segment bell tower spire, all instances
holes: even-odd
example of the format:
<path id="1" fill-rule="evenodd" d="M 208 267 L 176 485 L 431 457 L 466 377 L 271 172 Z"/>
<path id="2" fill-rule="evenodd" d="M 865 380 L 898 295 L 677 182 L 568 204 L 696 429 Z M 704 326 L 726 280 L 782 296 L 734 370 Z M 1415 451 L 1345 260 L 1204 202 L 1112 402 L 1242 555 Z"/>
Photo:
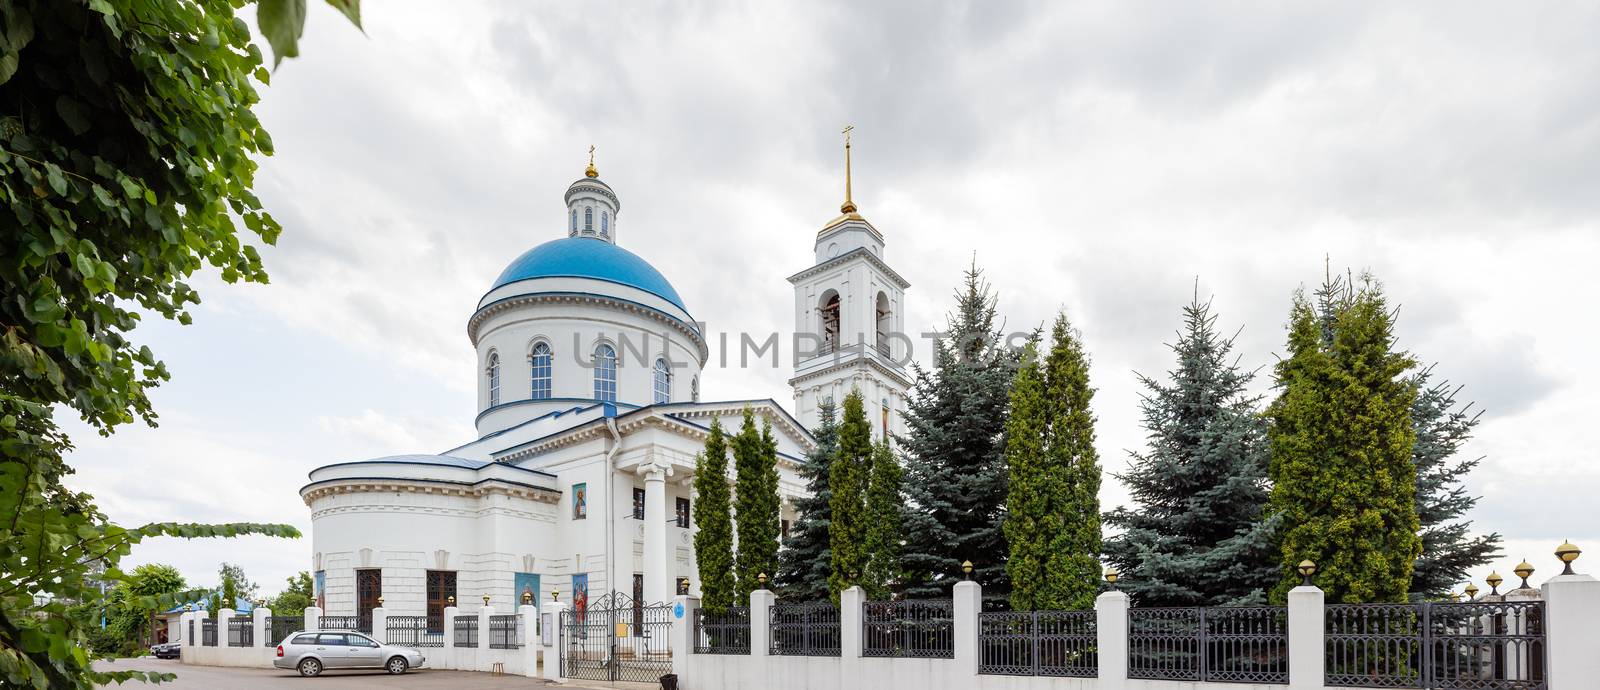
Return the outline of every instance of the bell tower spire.
<path id="1" fill-rule="evenodd" d="M 857 209 L 852 199 L 851 158 L 850 132 L 854 129 L 853 125 L 847 124 L 842 131 L 844 139 L 845 156 L 846 160 L 845 199 L 840 208 L 841 212 L 845 214 L 855 213 Z"/>

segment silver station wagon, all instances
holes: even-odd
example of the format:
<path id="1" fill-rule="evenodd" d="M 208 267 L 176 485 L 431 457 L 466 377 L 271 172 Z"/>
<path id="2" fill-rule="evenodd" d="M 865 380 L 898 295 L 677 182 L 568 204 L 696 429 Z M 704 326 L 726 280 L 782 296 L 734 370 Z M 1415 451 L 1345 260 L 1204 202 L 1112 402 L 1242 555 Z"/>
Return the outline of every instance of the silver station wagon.
<path id="1" fill-rule="evenodd" d="M 287 636 L 277 648 L 273 666 L 282 669 L 296 669 L 302 676 L 314 677 L 326 670 L 369 668 L 382 668 L 393 674 L 401 674 L 412 668 L 421 667 L 426 659 L 414 648 L 385 645 L 362 633 L 351 631 L 324 631 L 298 631 Z"/>

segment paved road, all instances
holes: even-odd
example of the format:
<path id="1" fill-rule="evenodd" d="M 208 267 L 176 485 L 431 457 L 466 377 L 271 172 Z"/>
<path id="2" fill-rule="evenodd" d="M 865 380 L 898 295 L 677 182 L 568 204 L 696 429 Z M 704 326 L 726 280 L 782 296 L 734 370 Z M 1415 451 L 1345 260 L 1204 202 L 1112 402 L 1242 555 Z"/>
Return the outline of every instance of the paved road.
<path id="1" fill-rule="evenodd" d="M 302 679 L 293 671 L 270 669 L 210 667 L 180 664 L 177 660 L 162 660 L 145 657 L 97 664 L 101 670 L 125 669 L 168 672 L 178 675 L 175 683 L 149 687 L 176 690 L 256 690 L 286 688 L 302 690 L 501 690 L 543 688 L 549 686 L 544 680 L 509 676 L 495 676 L 487 673 L 418 669 L 399 676 L 392 676 L 380 670 L 330 671 L 315 679 Z"/>

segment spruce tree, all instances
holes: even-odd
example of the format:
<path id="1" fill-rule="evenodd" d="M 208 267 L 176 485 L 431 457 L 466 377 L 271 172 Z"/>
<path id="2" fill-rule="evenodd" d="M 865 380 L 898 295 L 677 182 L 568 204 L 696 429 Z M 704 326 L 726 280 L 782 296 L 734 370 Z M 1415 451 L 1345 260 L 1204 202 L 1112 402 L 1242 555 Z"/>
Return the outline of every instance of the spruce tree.
<path id="1" fill-rule="evenodd" d="M 740 594 L 745 595 L 761 587 L 759 577 L 764 574 L 770 578 L 776 572 L 780 524 L 776 449 L 768 423 L 758 430 L 753 411 L 748 407 L 744 410 L 742 428 L 733 440 L 736 480 L 735 520 L 737 535 L 736 575 Z"/>
<path id="2" fill-rule="evenodd" d="M 1412 381 L 1419 394 L 1412 408 L 1412 421 L 1416 436 L 1412 457 L 1417 473 L 1417 506 L 1423 554 L 1415 561 L 1410 590 L 1414 599 L 1436 600 L 1448 595 L 1456 584 L 1466 579 L 1468 571 L 1500 556 L 1501 534 L 1474 535 L 1469 532 L 1471 523 L 1462 517 L 1480 500 L 1466 493 L 1462 483 L 1466 475 L 1479 464 L 1481 458 L 1457 459 L 1455 454 L 1469 438 L 1479 419 L 1471 404 L 1459 405 L 1454 398 L 1460 389 L 1443 382 L 1430 386 L 1431 369 L 1424 369 Z"/>
<path id="3" fill-rule="evenodd" d="M 1232 354 L 1233 340 L 1216 332 L 1216 318 L 1197 296 L 1183 309 L 1184 327 L 1170 348 L 1178 361 L 1164 382 L 1140 375 L 1145 390 L 1140 407 L 1150 450 L 1132 454 L 1131 470 L 1119 477 L 1129 489 L 1135 507 L 1115 509 L 1106 515 L 1106 522 L 1124 531 L 1106 543 L 1107 560 L 1125 574 L 1119 588 L 1132 595 L 1141 606 L 1236 606 L 1264 604 L 1279 578 L 1279 557 L 1274 538 L 1274 522 L 1265 516 L 1270 494 L 1265 481 L 1269 456 L 1265 420 L 1255 412 L 1261 398 L 1247 393 L 1254 373 L 1240 370 Z"/>
<path id="4" fill-rule="evenodd" d="M 890 586 L 901 578 L 900 548 L 903 537 L 903 518 L 904 506 L 901 490 L 902 470 L 886 438 L 873 445 L 870 472 L 865 502 L 865 545 L 867 561 L 863 585 L 871 599 L 886 599 L 890 593 Z"/>
<path id="5" fill-rule="evenodd" d="M 1057 317 L 1051 333 L 1051 349 L 1040 366 L 1036 343 L 1027 345 L 1012 388 L 1010 417 L 1005 428 L 1005 454 L 1010 482 L 1003 528 L 1010 549 L 1006 569 L 1011 583 L 1010 604 L 1016 610 L 1090 609 L 1099 586 L 1101 537 L 1098 495 L 1101 474 L 1094 439 L 1088 357 L 1064 314 Z"/>
<path id="6" fill-rule="evenodd" d="M 1332 279 L 1319 290 L 1315 307 L 1300 291 L 1295 296 L 1289 318 L 1288 353 L 1275 367 L 1278 396 L 1269 407 L 1272 481 L 1271 507 L 1281 520 L 1280 581 L 1273 594 L 1278 602 L 1300 579 L 1294 568 L 1304 558 L 1318 564 L 1314 581 L 1333 603 L 1405 601 L 1421 543 L 1416 503 L 1417 475 L 1412 459 L 1415 437 L 1410 415 L 1417 393 L 1406 373 L 1415 363 L 1406 353 L 1394 350 L 1394 317 L 1376 281 L 1364 275 L 1361 287 Z"/>
<path id="7" fill-rule="evenodd" d="M 909 396 L 905 418 L 909 434 L 896 440 L 905 457 L 906 537 L 902 557 L 908 598 L 948 597 L 953 584 L 963 578 L 961 563 L 969 560 L 975 565 L 972 579 L 983 585 L 984 599 L 992 605 L 1005 601 L 1009 588 L 1004 562 L 1008 551 L 1001 523 L 1008 488 L 1001 436 L 1005 425 L 1008 395 L 1019 352 L 1007 346 L 996 320 L 996 298 L 975 265 L 967 270 L 963 283 L 955 292 L 956 307 L 947 317 L 946 331 L 934 346 L 932 371 L 913 365 L 914 384 Z"/>
<path id="8" fill-rule="evenodd" d="M 719 613 L 738 604 L 738 594 L 733 569 L 733 526 L 731 516 L 731 492 L 728 480 L 727 456 L 728 452 L 726 439 L 719 421 L 714 419 L 703 452 L 697 456 L 694 483 L 696 498 L 693 508 L 693 515 L 697 530 L 693 536 L 703 607 Z"/>
<path id="9" fill-rule="evenodd" d="M 831 398 L 824 398 L 819 408 L 820 422 L 817 428 L 810 430 L 817 444 L 802 458 L 797 472 L 806 485 L 806 494 L 793 500 L 796 518 L 779 557 L 778 583 L 784 596 L 800 600 L 819 600 L 828 596 L 829 590 L 828 578 L 831 566 L 829 546 L 829 524 L 831 491 L 829 487 L 829 471 L 837 446 L 836 408 Z"/>
<path id="10" fill-rule="evenodd" d="M 865 497 L 870 478 L 872 448 L 870 424 L 867 419 L 859 391 L 853 390 L 845 399 L 843 417 L 839 430 L 838 448 L 830 469 L 830 573 L 828 582 L 831 596 L 837 602 L 838 592 L 861 582 L 867 565 L 865 509 Z"/>

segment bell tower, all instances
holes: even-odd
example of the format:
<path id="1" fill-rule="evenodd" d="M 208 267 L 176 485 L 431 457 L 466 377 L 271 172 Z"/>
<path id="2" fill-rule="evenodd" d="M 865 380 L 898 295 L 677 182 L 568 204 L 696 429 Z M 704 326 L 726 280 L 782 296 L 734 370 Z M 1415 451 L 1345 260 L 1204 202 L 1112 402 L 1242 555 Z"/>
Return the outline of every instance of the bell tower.
<path id="1" fill-rule="evenodd" d="M 859 213 L 852 196 L 850 125 L 843 129 L 845 149 L 845 196 L 839 216 L 828 222 L 815 237 L 815 265 L 788 278 L 795 290 L 795 374 L 789 381 L 794 391 L 796 416 L 809 429 L 819 425 L 822 402 L 831 399 L 841 415 L 844 397 L 854 389 L 859 390 L 876 438 L 906 432 L 902 418 L 910 382 L 905 366 L 910 360 L 912 343 L 904 327 L 904 293 L 910 284 L 885 263 L 885 236 Z"/>

